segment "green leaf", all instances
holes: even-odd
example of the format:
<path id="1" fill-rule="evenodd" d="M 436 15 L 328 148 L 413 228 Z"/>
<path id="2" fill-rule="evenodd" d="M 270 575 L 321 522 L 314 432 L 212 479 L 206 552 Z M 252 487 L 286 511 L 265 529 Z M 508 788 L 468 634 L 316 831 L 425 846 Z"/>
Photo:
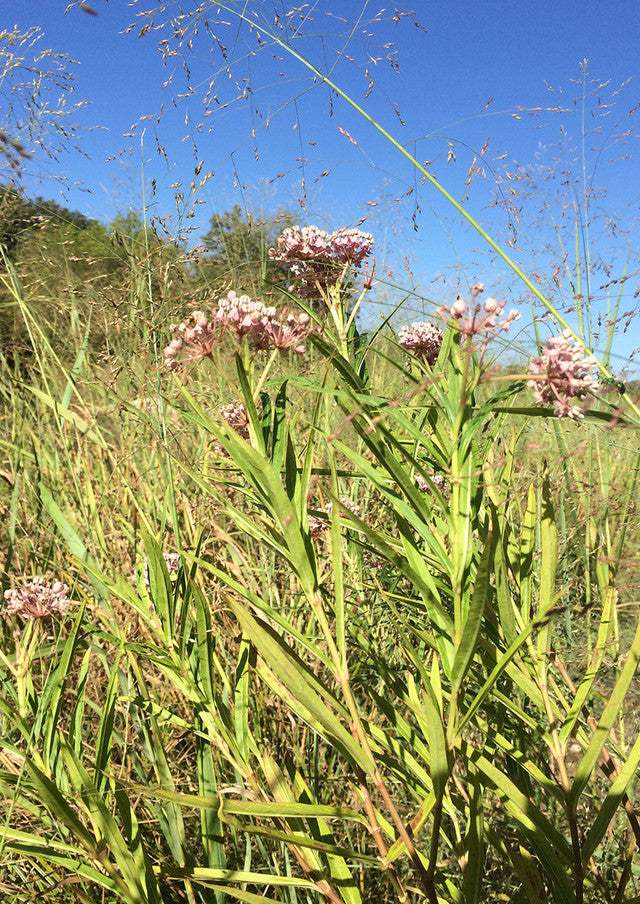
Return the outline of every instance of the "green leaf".
<path id="1" fill-rule="evenodd" d="M 53 498 L 50 491 L 44 484 L 40 482 L 39 487 L 40 498 L 45 509 L 51 517 L 72 554 L 81 562 L 85 562 L 94 566 L 95 571 L 89 574 L 90 580 L 102 600 L 109 600 L 109 591 L 105 584 L 95 574 L 100 572 L 99 565 L 90 554 L 76 531 L 64 515 Z"/>
<path id="2" fill-rule="evenodd" d="M 286 643 L 267 624 L 256 618 L 234 601 L 229 600 L 228 603 L 246 635 L 251 639 L 260 655 L 272 670 L 279 683 L 274 689 L 301 717 L 324 735 L 327 740 L 369 775 L 374 769 L 374 765 L 335 713 L 327 706 L 325 701 L 332 701 L 335 709 L 342 710 L 337 701 L 333 701 L 327 689 L 323 688 Z"/>
<path id="3" fill-rule="evenodd" d="M 490 583 L 493 566 L 495 539 L 493 532 L 489 532 L 477 570 L 470 603 L 459 646 L 456 650 L 451 675 L 451 698 L 456 701 L 474 657 L 479 634 L 485 609 L 491 597 L 491 588 Z"/>
<path id="4" fill-rule="evenodd" d="M 58 724 L 65 690 L 71 669 L 71 665 L 78 643 L 80 631 L 84 621 L 85 607 L 83 603 L 79 608 L 62 650 L 57 665 L 48 677 L 39 700 L 37 717 L 34 722 L 33 734 L 34 738 L 40 738 L 44 734 L 42 742 L 42 757 L 46 767 L 51 768 L 53 762 L 57 757 L 58 747 L 57 736 Z"/>
<path id="5" fill-rule="evenodd" d="M 472 777 L 464 843 L 467 856 L 467 860 L 463 870 L 462 892 L 465 904 L 479 904 L 481 897 L 482 881 L 485 875 L 485 822 L 483 810 L 483 790 L 477 771 Z"/>
<path id="6" fill-rule="evenodd" d="M 433 654 L 430 675 L 430 681 L 424 689 L 423 702 L 426 716 L 430 759 L 430 773 L 434 792 L 437 799 L 442 799 L 450 773 L 449 757 L 443 721 L 442 704 L 442 698 L 437 658 Z"/>
<path id="7" fill-rule="evenodd" d="M 257 894 L 234 887 L 216 883 L 215 886 L 218 891 L 223 894 L 246 904 L 281 904 L 281 898 L 272 898 Z M 200 879 L 201 884 L 205 884 L 205 879 Z"/>
<path id="8" fill-rule="evenodd" d="M 610 693 L 596 728 L 578 766 L 568 797 L 569 805 L 575 807 L 581 794 L 589 780 L 594 769 L 603 746 L 615 721 L 623 710 L 625 695 L 636 673 L 640 656 L 640 620 L 633 641 L 629 649 L 626 660 L 619 677 Z"/>
<path id="9" fill-rule="evenodd" d="M 500 793 L 507 809 L 517 821 L 524 833 L 529 845 L 532 845 L 553 883 L 554 893 L 553 901 L 557 904 L 575 904 L 575 894 L 568 874 L 572 856 L 571 848 L 565 837 L 519 788 L 505 775 L 504 771 L 481 755 L 475 761 L 477 768 L 484 774 Z"/>
<path id="10" fill-rule="evenodd" d="M 287 409 L 287 380 L 284 380 L 279 389 L 276 396 L 273 412 L 273 417 L 271 441 L 271 461 L 274 467 L 278 470 L 282 468 L 284 457 L 284 451 L 287 445 L 288 440 Z"/>
<path id="11" fill-rule="evenodd" d="M 249 641 L 243 638 L 239 646 L 236 667 L 234 701 L 234 724 L 238 749 L 246 763 L 249 761 L 250 751 L 249 739 L 250 735 L 249 722 L 250 689 L 249 678 L 249 663 L 251 648 Z"/>
<path id="12" fill-rule="evenodd" d="M 161 546 L 149 532 L 143 529 L 143 534 L 146 556 L 146 566 L 148 571 L 149 589 L 149 594 L 162 626 L 165 643 L 169 646 L 173 644 L 175 624 L 175 611 L 174 592 Z"/>
<path id="13" fill-rule="evenodd" d="M 232 870 L 220 868 L 210 868 L 194 867 L 187 869 L 178 869 L 170 867 L 160 867 L 155 870 L 162 879 L 182 879 L 187 878 L 196 883 L 214 884 L 236 882 L 240 884 L 269 885 L 277 887 L 293 887 L 315 889 L 316 885 L 312 880 L 290 876 L 283 876 L 273 873 L 249 872 L 242 870 Z"/>
<path id="14" fill-rule="evenodd" d="M 251 430 L 251 435 L 258 447 L 258 449 L 262 455 L 266 454 L 265 440 L 262 428 L 262 422 L 257 410 L 254 400 L 248 376 L 245 369 L 240 353 L 236 353 L 235 356 L 236 367 L 242 393 L 242 397 L 249 421 Z"/>
<path id="15" fill-rule="evenodd" d="M 633 746 L 600 806 L 595 819 L 587 834 L 582 851 L 583 863 L 587 864 L 607 832 L 610 828 L 615 815 L 630 784 L 637 776 L 637 771 L 640 765 L 640 736 L 639 734 Z"/>
<path id="16" fill-rule="evenodd" d="M 71 845 L 62 843 L 54 839 L 46 839 L 34 834 L 18 831 L 7 826 L 2 827 L 2 841 L 4 850 L 26 859 L 30 862 L 41 860 L 61 867 L 71 876 L 80 876 L 117 895 L 126 894 L 126 889 L 122 888 L 118 881 L 85 862 L 86 852 Z"/>
<path id="17" fill-rule="evenodd" d="M 606 592 L 603 595 L 603 607 L 598 628 L 598 632 L 584 676 L 576 692 L 571 708 L 564 721 L 558 739 L 564 744 L 572 734 L 598 674 L 608 647 L 609 640 L 614 627 L 615 617 L 615 592 L 610 593 Z"/>
<path id="18" fill-rule="evenodd" d="M 496 535 L 499 539 L 496 544 L 494 559 L 494 574 L 496 597 L 500 626 L 509 645 L 517 638 L 517 627 L 514 603 L 512 597 L 509 582 L 509 571 L 505 547 L 506 539 L 505 532 L 500 526 L 499 516 L 492 510 L 492 518 Z"/>
<path id="19" fill-rule="evenodd" d="M 132 706 L 131 711 L 132 718 L 138 730 L 139 738 L 150 759 L 156 780 L 164 789 L 175 790 L 175 785 L 169 764 L 169 760 L 163 739 L 163 731 L 160 726 L 153 707 L 144 673 L 136 656 L 130 656 L 131 667 L 140 696 L 135 702 L 139 706 Z M 187 845 L 185 827 L 180 809 L 174 803 L 156 808 L 156 815 L 173 856 L 180 866 L 185 866 L 187 862 L 185 851 Z"/>
<path id="20" fill-rule="evenodd" d="M 558 550 L 556 524 L 548 471 L 545 465 L 545 470 L 543 478 L 541 500 L 542 509 L 540 517 L 540 537 L 541 553 L 540 574 L 539 607 L 543 610 L 549 609 L 557 600 L 556 591 L 556 577 Z M 539 653 L 543 663 L 547 663 L 547 653 L 551 645 L 551 620 L 547 620 L 538 633 L 537 644 Z"/>
<path id="21" fill-rule="evenodd" d="M 63 754 L 72 786 L 80 796 L 92 821 L 99 840 L 105 843 L 127 887 L 129 901 L 133 904 L 163 904 L 157 883 L 154 878 L 150 863 L 127 801 L 120 796 L 119 804 L 121 812 L 125 812 L 132 832 L 132 840 L 128 844 L 119 829 L 110 808 L 84 768 L 80 759 L 71 749 L 63 745 Z"/>
<path id="22" fill-rule="evenodd" d="M 103 704 L 101 710 L 95 749 L 95 762 L 94 781 L 99 793 L 103 793 L 108 782 L 113 742 L 112 741 L 118 685 L 118 670 L 123 648 L 124 642 L 122 641 L 111 670 Z"/>

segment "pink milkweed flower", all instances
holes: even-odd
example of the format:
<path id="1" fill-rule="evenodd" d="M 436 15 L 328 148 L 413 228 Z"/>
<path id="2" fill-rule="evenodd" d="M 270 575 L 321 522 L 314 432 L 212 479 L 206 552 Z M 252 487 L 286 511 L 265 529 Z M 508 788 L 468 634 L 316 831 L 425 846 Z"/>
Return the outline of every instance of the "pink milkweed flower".
<path id="1" fill-rule="evenodd" d="M 321 539 L 325 534 L 329 526 L 328 518 L 312 514 L 308 514 L 309 529 L 309 533 L 312 539 L 317 540 Z M 325 515 L 329 515 L 330 509 L 326 506 L 318 510 Z"/>
<path id="2" fill-rule="evenodd" d="M 324 506 L 316 510 L 320 514 L 316 515 L 312 514 L 308 514 L 309 528 L 310 536 L 315 540 L 321 539 L 329 528 L 330 520 L 333 510 L 333 502 L 329 502 Z M 362 508 L 344 495 L 339 501 L 339 510 L 342 512 L 350 512 L 359 518 L 362 517 Z"/>
<path id="3" fill-rule="evenodd" d="M 470 309 L 462 297 L 458 296 L 452 306 L 442 305 L 437 312 L 442 317 L 449 316 L 455 321 L 458 329 L 463 336 L 471 337 L 480 335 L 484 337 L 483 344 L 484 349 L 489 339 L 502 332 L 508 331 L 512 323 L 520 319 L 521 314 L 513 308 L 502 321 L 498 319 L 502 314 L 506 305 L 505 301 L 498 301 L 492 297 L 487 298 L 484 304 L 477 303 Z M 483 288 L 482 284 L 478 283 L 472 288 L 472 296 L 474 300 Z"/>
<path id="4" fill-rule="evenodd" d="M 235 400 L 219 407 L 218 412 L 224 421 L 245 441 L 250 442 L 251 437 L 250 433 L 249 416 L 246 408 L 244 404 L 238 400 Z M 216 443 L 215 448 L 215 452 L 222 457 L 226 458 L 230 458 L 229 454 L 220 443 Z M 259 400 L 256 405 L 258 415 L 262 418 L 263 410 L 262 404 Z"/>
<path id="5" fill-rule="evenodd" d="M 263 342 L 265 348 L 271 347 L 284 351 L 291 349 L 298 354 L 302 354 L 305 350 L 304 341 L 311 331 L 311 324 L 309 315 L 303 312 L 298 315 L 294 315 L 285 308 L 278 319 L 271 320 L 265 325 L 263 333 Z"/>
<path id="6" fill-rule="evenodd" d="M 416 473 L 414 476 L 415 483 L 421 491 L 429 495 L 433 495 L 431 486 L 432 484 L 436 486 L 445 500 L 449 499 L 450 492 L 448 482 L 444 476 L 438 472 L 431 475 L 431 484 L 420 473 Z"/>
<path id="7" fill-rule="evenodd" d="M 54 614 L 65 614 L 69 604 L 69 587 L 65 584 L 58 581 L 54 583 L 47 582 L 44 577 L 37 577 L 20 588 L 5 591 L 4 597 L 7 602 L 3 614 L 7 616 L 15 615 L 24 620 L 32 621 L 50 617 Z"/>
<path id="8" fill-rule="evenodd" d="M 235 401 L 221 406 L 218 410 L 220 415 L 229 426 L 244 439 L 248 441 L 250 437 L 249 428 L 249 417 L 246 407 L 240 401 Z"/>
<path id="9" fill-rule="evenodd" d="M 311 331 L 311 323 L 309 315 L 303 312 L 297 315 L 285 308 L 278 314 L 275 308 L 265 306 L 262 302 L 253 300 L 245 295 L 238 297 L 234 290 L 219 301 L 215 319 L 236 335 L 240 339 L 246 338 L 258 350 L 278 349 L 284 351 L 291 349 L 298 353 L 305 352 L 304 341 Z"/>
<path id="10" fill-rule="evenodd" d="M 342 229 L 329 233 L 314 226 L 295 227 L 286 228 L 278 238 L 275 248 L 270 248 L 268 254 L 271 259 L 282 264 L 289 272 L 290 280 L 300 298 L 315 299 L 338 281 L 346 269 L 358 269 L 370 254 L 373 246 L 373 236 L 356 229 Z"/>
<path id="11" fill-rule="evenodd" d="M 398 344 L 421 360 L 430 365 L 434 364 L 438 357 L 443 339 L 443 332 L 429 322 L 417 321 L 408 326 L 401 329 L 398 335 Z"/>
<path id="12" fill-rule="evenodd" d="M 202 311 L 195 311 L 178 325 L 171 325 L 170 330 L 175 337 L 163 351 L 163 356 L 166 369 L 170 371 L 174 370 L 178 367 L 179 359 L 183 362 L 197 360 L 211 354 L 220 341 L 221 331 L 217 323 L 210 320 Z"/>
<path id="13" fill-rule="evenodd" d="M 256 350 L 278 349 L 284 351 L 292 349 L 297 353 L 305 352 L 304 341 L 312 329 L 310 318 L 306 313 L 294 314 L 285 308 L 279 315 L 275 308 L 264 305 L 261 301 L 252 299 L 246 295 L 239 296 L 232 290 L 219 302 L 211 320 L 204 312 L 196 311 L 178 325 L 171 325 L 171 331 L 176 336 L 163 352 L 166 370 L 175 370 L 179 363 L 193 361 L 211 354 L 225 334 L 230 334 L 240 343 L 245 341 Z"/>
<path id="14" fill-rule="evenodd" d="M 565 330 L 557 336 L 547 339 L 543 347 L 543 353 L 538 357 L 531 358 L 528 373 L 535 375 L 531 382 L 534 399 L 538 405 L 553 404 L 557 417 L 584 418 L 583 408 L 572 403 L 577 399 L 582 400 L 597 388 L 597 377 L 592 374 L 598 363 L 595 357 L 586 355 L 584 346 L 575 340 L 569 330 Z"/>
<path id="15" fill-rule="evenodd" d="M 234 334 L 241 340 L 246 336 L 252 337 L 259 335 L 264 325 L 276 316 L 275 308 L 265 306 L 261 301 L 253 300 L 247 295 L 238 296 L 236 292 L 232 290 L 222 299 L 218 303 L 218 309 L 215 313 L 214 318 L 221 326 Z"/>
<path id="16" fill-rule="evenodd" d="M 174 582 L 177 578 L 180 566 L 180 555 L 177 553 L 170 553 L 164 552 L 163 556 L 169 577 L 171 582 Z M 150 573 L 148 560 L 145 558 L 143 566 L 143 578 L 145 586 L 148 592 L 151 592 L 150 577 Z"/>

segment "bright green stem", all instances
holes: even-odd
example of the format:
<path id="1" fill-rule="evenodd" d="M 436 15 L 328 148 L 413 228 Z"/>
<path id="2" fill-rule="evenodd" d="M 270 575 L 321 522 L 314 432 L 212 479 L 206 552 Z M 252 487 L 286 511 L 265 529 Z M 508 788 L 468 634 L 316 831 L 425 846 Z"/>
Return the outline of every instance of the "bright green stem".
<path id="1" fill-rule="evenodd" d="M 274 349 L 271 354 L 255 387 L 253 394 L 254 401 L 257 402 L 259 396 L 274 363 L 279 354 L 279 349 Z"/>
<path id="2" fill-rule="evenodd" d="M 461 507 L 462 500 L 468 496 L 469 489 L 467 485 L 463 486 L 463 481 L 468 481 L 464 461 L 460 455 L 460 440 L 467 413 L 468 382 L 472 351 L 469 343 L 465 349 L 456 350 L 456 358 L 462 357 L 462 366 L 459 383 L 459 399 L 451 439 L 451 508 L 453 533 L 456 539 L 453 563 L 454 567 L 453 578 L 454 633 L 453 641 L 456 648 L 460 642 L 463 630 L 463 602 L 464 588 L 463 583 L 466 564 L 469 534 L 471 528 L 468 517 L 468 506 Z"/>
<path id="3" fill-rule="evenodd" d="M 324 300 L 332 318 L 336 331 L 340 352 L 345 359 L 348 358 L 347 334 L 351 319 L 345 326 L 345 320 L 344 301 L 341 289 L 341 278 L 334 285 L 328 288 Z"/>

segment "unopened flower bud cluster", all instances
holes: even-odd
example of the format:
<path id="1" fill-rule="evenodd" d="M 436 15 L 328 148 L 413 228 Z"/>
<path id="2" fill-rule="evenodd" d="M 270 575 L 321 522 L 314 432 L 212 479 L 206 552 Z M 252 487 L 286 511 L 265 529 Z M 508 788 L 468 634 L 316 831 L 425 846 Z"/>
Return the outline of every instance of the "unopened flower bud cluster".
<path id="1" fill-rule="evenodd" d="M 398 335 L 398 342 L 400 346 L 428 365 L 433 365 L 437 359 L 442 345 L 443 337 L 442 331 L 429 322 L 418 321 L 401 329 Z"/>

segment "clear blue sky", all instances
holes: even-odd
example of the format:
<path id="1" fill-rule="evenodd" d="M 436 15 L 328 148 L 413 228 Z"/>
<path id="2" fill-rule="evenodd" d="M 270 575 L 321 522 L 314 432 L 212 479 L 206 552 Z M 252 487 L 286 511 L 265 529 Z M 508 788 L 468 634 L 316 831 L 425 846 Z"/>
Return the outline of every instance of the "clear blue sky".
<path id="1" fill-rule="evenodd" d="M 268 211 L 293 209 L 306 221 L 330 228 L 360 223 L 376 236 L 379 274 L 393 265 L 393 282 L 417 290 L 404 319 L 451 298 L 480 278 L 490 293 L 527 307 L 524 287 L 428 184 L 423 186 L 410 164 L 357 113 L 314 81 L 304 65 L 270 43 L 265 25 L 273 25 L 272 9 L 290 9 L 280 2 L 226 3 L 228 8 L 256 11 L 259 37 L 211 2 L 211 20 L 224 19 L 232 24 L 184 34 L 191 87 L 187 87 L 180 53 L 163 60 L 158 43 L 173 36 L 168 17 L 179 13 L 179 4 L 126 3 L 122 0 L 89 0 L 96 17 L 62 0 L 18 0 L 5 6 L 4 27 L 42 27 L 41 49 L 52 47 L 76 60 L 73 100 L 88 100 L 90 105 L 69 118 L 84 128 L 77 138 L 83 154 L 71 150 L 56 161 L 32 160 L 28 191 L 57 198 L 64 173 L 68 206 L 104 220 L 147 202 L 151 215 L 172 216 L 171 229 L 193 227 L 193 238 L 204 233 L 210 216 L 237 203 Z M 630 271 L 637 270 L 639 177 L 638 131 L 640 22 L 637 0 L 542 0 L 535 4 L 502 0 L 417 3 L 418 28 L 410 17 L 367 24 L 380 8 L 357 0 L 321 0 L 304 8 L 313 15 L 289 45 L 310 59 L 423 162 L 457 200 L 530 272 L 569 306 L 572 292 L 567 267 L 575 272 L 574 203 L 582 193 L 582 149 L 586 185 L 603 188 L 590 198 L 591 291 L 599 312 L 620 288 L 606 283 L 621 276 L 628 241 L 631 249 Z M 196 186 L 208 172 L 214 174 L 197 192 L 193 218 L 184 218 L 190 203 L 175 208 L 176 191 L 193 201 L 190 185 L 199 164 Z M 619 368 L 640 342 L 632 325 L 615 345 Z M 622 312 L 635 308 L 636 275 L 623 286 Z M 147 35 L 137 36 L 148 19 L 137 15 L 153 5 L 157 12 Z M 556 241 L 553 226 L 566 226 L 566 260 Z M 465 186 L 474 157 L 484 170 Z M 207 110 L 202 102 L 213 79 L 216 97 Z M 380 290 L 380 300 L 389 303 L 403 296 Z M 229 76 L 212 30 L 225 47 Z M 504 203 L 515 202 L 519 225 Z M 164 116 L 139 122 L 141 116 L 157 114 L 164 107 Z M 167 155 L 156 152 L 156 135 Z M 193 146 L 193 124 L 201 126 Z M 199 5 L 184 0 L 183 11 Z M 620 229 L 611 235 L 612 216 Z M 598 270 L 601 259 L 612 271 Z"/>

